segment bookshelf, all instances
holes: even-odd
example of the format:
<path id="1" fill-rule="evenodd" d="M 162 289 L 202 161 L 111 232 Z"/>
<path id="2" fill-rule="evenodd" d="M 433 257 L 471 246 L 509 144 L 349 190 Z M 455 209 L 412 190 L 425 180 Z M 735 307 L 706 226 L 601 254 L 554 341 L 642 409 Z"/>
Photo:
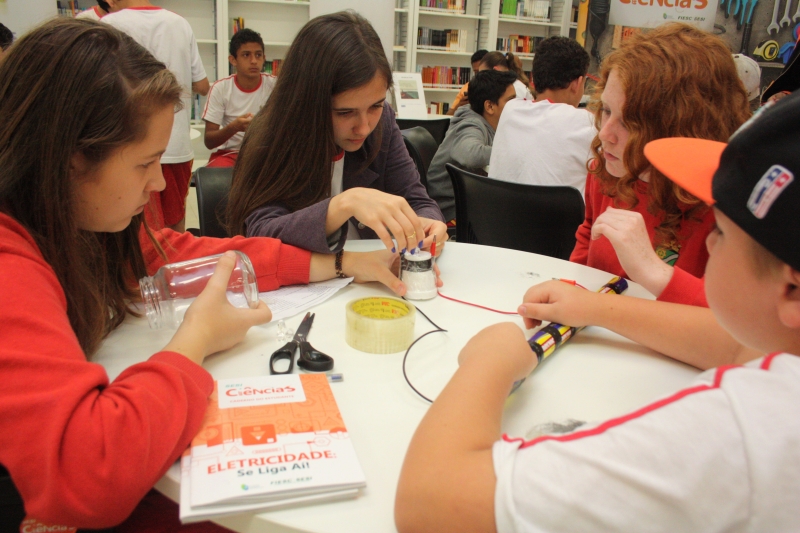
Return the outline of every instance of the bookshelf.
<path id="1" fill-rule="evenodd" d="M 412 55 L 414 46 L 416 42 L 416 26 L 413 21 L 414 6 L 413 5 L 414 0 L 395 0 L 394 19 L 395 17 L 395 33 L 393 47 L 392 67 L 394 71 L 403 72 L 414 72 L 412 66 Z"/>
<path id="2" fill-rule="evenodd" d="M 408 13 L 408 19 L 414 28 L 426 27 L 438 30 L 457 29 L 467 31 L 467 52 L 451 52 L 427 49 L 417 44 L 417 34 L 412 35 L 410 48 L 407 52 L 406 71 L 419 71 L 423 67 L 471 67 L 470 58 L 477 49 L 498 50 L 498 39 L 508 39 L 513 35 L 540 38 L 546 38 L 557 34 L 574 38 L 576 25 L 571 20 L 573 4 L 577 9 L 577 0 L 550 0 L 550 18 L 521 17 L 500 14 L 504 0 L 468 0 L 463 14 L 419 5 L 421 0 L 398 0 L 396 12 L 400 9 Z M 432 102 L 451 101 L 458 90 L 448 86 L 432 86 L 424 85 L 427 105 Z M 533 53 L 515 53 L 522 61 L 524 70 L 528 72 L 532 67 Z"/>
<path id="3" fill-rule="evenodd" d="M 504 0 L 467 0 L 464 13 L 420 6 L 420 0 L 394 0 L 394 37 L 391 60 L 393 70 L 403 72 L 417 72 L 423 67 L 470 67 L 470 57 L 478 49 L 497 50 L 497 38 L 506 39 L 514 35 L 545 38 L 555 34 L 575 38 L 575 25 L 571 19 L 573 7 L 577 8 L 578 0 L 550 0 L 550 19 L 504 15 L 500 13 Z M 202 60 L 211 83 L 228 75 L 228 48 L 232 27 L 231 20 L 236 17 L 244 18 L 246 27 L 260 32 L 265 42 L 265 56 L 267 60 L 283 59 L 290 44 L 302 26 L 308 21 L 311 4 L 322 0 L 153 0 L 154 4 L 176 12 L 188 20 L 193 28 Z M 463 30 L 466 37 L 466 51 L 448 51 L 418 45 L 418 31 L 420 27 L 435 30 Z M 426 87 L 426 98 L 428 105 L 432 101 L 451 101 L 458 89 L 450 87 Z M 531 69 L 533 54 L 519 53 L 525 72 Z"/>

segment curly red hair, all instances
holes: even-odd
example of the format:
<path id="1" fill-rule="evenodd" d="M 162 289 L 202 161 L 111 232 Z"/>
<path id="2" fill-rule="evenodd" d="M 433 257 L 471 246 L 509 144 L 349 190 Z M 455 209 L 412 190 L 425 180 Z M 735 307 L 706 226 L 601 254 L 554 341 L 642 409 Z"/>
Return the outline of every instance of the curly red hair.
<path id="1" fill-rule="evenodd" d="M 682 220 L 701 217 L 707 208 L 701 201 L 676 185 L 651 165 L 644 155 L 644 146 L 652 140 L 668 137 L 693 137 L 725 142 L 751 115 L 746 92 L 737 72 L 730 50 L 718 37 L 681 23 L 670 23 L 648 32 L 639 33 L 629 38 L 603 61 L 593 100 L 596 124 L 600 127 L 602 110 L 598 102 L 612 70 L 616 72 L 624 88 L 625 98 L 622 115 L 630 136 L 624 151 L 625 177 L 612 177 L 606 170 L 599 136 L 595 136 L 591 146 L 593 157 L 588 164 L 588 170 L 598 179 L 605 194 L 613 198 L 618 206 L 632 208 L 637 202 L 635 189 L 639 176 L 648 173 L 650 181 L 648 211 L 653 215 L 663 217 L 661 225 L 656 228 L 656 243 L 672 246 L 677 240 Z"/>

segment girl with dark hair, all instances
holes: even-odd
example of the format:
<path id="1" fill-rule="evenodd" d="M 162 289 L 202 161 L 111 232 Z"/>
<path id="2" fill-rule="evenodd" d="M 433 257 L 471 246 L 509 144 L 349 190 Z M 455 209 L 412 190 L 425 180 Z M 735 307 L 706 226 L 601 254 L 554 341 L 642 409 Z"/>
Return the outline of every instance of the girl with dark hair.
<path id="1" fill-rule="evenodd" d="M 634 280 L 661 300 L 706 306 L 702 277 L 708 258 L 705 239 L 714 226 L 713 213 L 705 204 L 668 179 L 648 162 L 643 152 L 647 142 L 666 137 L 689 137 L 726 141 L 750 115 L 746 93 L 726 44 L 717 37 L 684 24 L 672 23 L 632 37 L 603 61 L 596 91 L 599 101 L 595 114 L 598 133 L 591 146 L 594 157 L 589 161 L 586 188 L 586 219 L 577 232 L 577 243 L 570 260 Z"/>
<path id="2" fill-rule="evenodd" d="M 435 237 L 438 253 L 446 238 L 446 227 L 437 204 L 429 198 L 403 142 L 392 111 L 385 99 L 393 77 L 379 38 L 369 22 L 350 10 L 311 19 L 300 31 L 289 49 L 270 99 L 248 128 L 234 171 L 228 206 L 228 226 L 231 234 L 269 236 L 321 253 L 339 252 L 348 238 L 380 238 L 389 250 L 404 252 L 430 247 Z"/>
<path id="3" fill-rule="evenodd" d="M 235 309 L 224 295 L 234 263 L 229 250 L 242 250 L 253 260 L 260 290 L 331 278 L 343 272 L 362 281 L 381 280 L 402 295 L 404 286 L 388 270 L 395 258 L 388 250 L 367 254 L 343 253 L 338 271 L 332 255 L 313 254 L 268 238 L 209 239 L 165 230 L 154 235 L 143 223 L 143 213 L 151 193 L 165 187 L 159 160 L 166 149 L 182 88 L 166 67 L 126 35 L 108 25 L 85 20 L 56 19 L 21 38 L 0 64 L 0 299 L 0 366 L 4 375 L 0 390 L 0 459 L 21 494 L 28 517 L 47 523 L 90 528 L 110 527 L 123 521 L 187 446 L 199 428 L 214 381 L 201 365 L 205 357 L 238 344 L 252 325 L 268 322 L 272 315 L 263 301 L 257 309 Z M 106 335 L 132 313 L 130 302 L 137 299 L 136 280 L 155 271 L 161 264 L 226 252 L 208 286 L 187 311 L 183 323 L 162 351 L 126 370 L 111 383 L 102 367 L 88 361 Z M 167 522 L 177 524 L 177 506 L 172 506 Z"/>
<path id="4" fill-rule="evenodd" d="M 493 51 L 487 54 L 482 58 L 477 71 L 489 70 L 510 71 L 516 74 L 518 78 L 514 85 L 517 98 L 525 98 L 529 100 L 534 100 L 530 88 L 530 82 L 523 70 L 521 60 L 510 52 Z"/>

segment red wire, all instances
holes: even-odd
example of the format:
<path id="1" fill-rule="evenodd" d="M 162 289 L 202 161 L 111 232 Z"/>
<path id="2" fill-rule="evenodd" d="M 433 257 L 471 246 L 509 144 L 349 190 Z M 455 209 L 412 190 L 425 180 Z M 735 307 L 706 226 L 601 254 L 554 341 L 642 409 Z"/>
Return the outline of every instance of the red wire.
<path id="1" fill-rule="evenodd" d="M 518 315 L 517 311 L 511 312 L 503 311 L 476 304 L 460 300 L 447 296 L 443 294 L 437 290 L 438 294 L 442 297 L 449 300 L 468 305 L 480 308 L 486 310 L 502 314 L 511 315 Z"/>
<path id="2" fill-rule="evenodd" d="M 443 294 L 437 289 L 438 295 L 446 299 L 456 302 L 476 307 L 493 312 L 509 315 L 518 315 L 517 311 L 513 312 L 502 311 L 477 304 L 464 301 L 451 297 L 447 296 Z M 566 282 L 580 288 L 586 289 L 586 288 L 572 280 L 568 280 L 560 279 L 559 281 Z"/>

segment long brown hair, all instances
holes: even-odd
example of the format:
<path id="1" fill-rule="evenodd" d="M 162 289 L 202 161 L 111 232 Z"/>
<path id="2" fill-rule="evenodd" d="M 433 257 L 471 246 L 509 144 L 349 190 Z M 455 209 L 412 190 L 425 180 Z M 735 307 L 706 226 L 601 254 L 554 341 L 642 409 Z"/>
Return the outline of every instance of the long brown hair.
<path id="1" fill-rule="evenodd" d="M 230 234 L 245 234 L 245 219 L 257 208 L 272 203 L 280 203 L 292 211 L 303 209 L 330 196 L 332 162 L 339 150 L 334 139 L 332 117 L 332 97 L 348 90 L 364 86 L 378 74 L 386 78 L 387 89 L 392 85 L 392 73 L 379 37 L 368 21 L 352 10 L 313 18 L 301 29 L 289 49 L 275 87 L 267 103 L 248 127 L 233 173 L 232 185 L 227 206 L 227 220 Z M 381 129 L 379 125 L 372 134 L 378 136 L 367 162 L 372 162 L 380 147 Z"/>
<path id="2" fill-rule="evenodd" d="M 494 51 L 486 54 L 479 63 L 490 68 L 497 66 L 505 67 L 510 71 L 515 73 L 520 81 L 525 84 L 526 87 L 530 87 L 530 81 L 523 70 L 521 60 L 511 52 L 504 53 L 499 51 Z"/>
<path id="3" fill-rule="evenodd" d="M 55 19 L 33 30 L 18 41 L 0 64 L 0 180 L 0 210 L 18 221 L 32 235 L 44 258 L 54 271 L 66 296 L 68 318 L 83 350 L 90 355 L 96 350 L 102 338 L 122 321 L 127 310 L 126 300 L 135 296 L 132 282 L 146 273 L 138 237 L 142 222 L 141 215 L 135 217 L 128 228 L 118 233 L 97 233 L 80 230 L 75 222 L 75 176 L 71 169 L 72 158 L 80 152 L 92 165 L 100 164 L 122 147 L 145 137 L 149 118 L 164 106 L 179 106 L 182 88 L 165 66 L 129 37 L 107 25 L 87 20 Z"/>
<path id="4" fill-rule="evenodd" d="M 595 137 L 591 145 L 593 156 L 587 167 L 600 181 L 603 192 L 614 199 L 620 207 L 633 208 L 637 204 L 636 189 L 639 176 L 649 173 L 649 194 L 648 211 L 655 216 L 663 216 L 662 223 L 656 229 L 656 242 L 672 246 L 678 240 L 681 221 L 702 216 L 707 208 L 702 202 L 672 182 L 651 165 L 644 156 L 644 146 L 652 140 L 668 137 L 693 137 L 725 142 L 750 115 L 747 96 L 739 77 L 730 51 L 720 38 L 685 24 L 670 23 L 648 32 L 634 35 L 608 56 L 601 66 L 601 81 L 596 85 L 593 104 L 598 130 L 601 124 L 602 110 L 598 102 L 612 69 L 616 72 L 624 88 L 625 100 L 622 111 L 623 120 L 629 132 L 629 139 L 624 151 L 624 163 L 628 174 L 621 178 L 612 177 L 606 170 L 599 136 Z"/>

